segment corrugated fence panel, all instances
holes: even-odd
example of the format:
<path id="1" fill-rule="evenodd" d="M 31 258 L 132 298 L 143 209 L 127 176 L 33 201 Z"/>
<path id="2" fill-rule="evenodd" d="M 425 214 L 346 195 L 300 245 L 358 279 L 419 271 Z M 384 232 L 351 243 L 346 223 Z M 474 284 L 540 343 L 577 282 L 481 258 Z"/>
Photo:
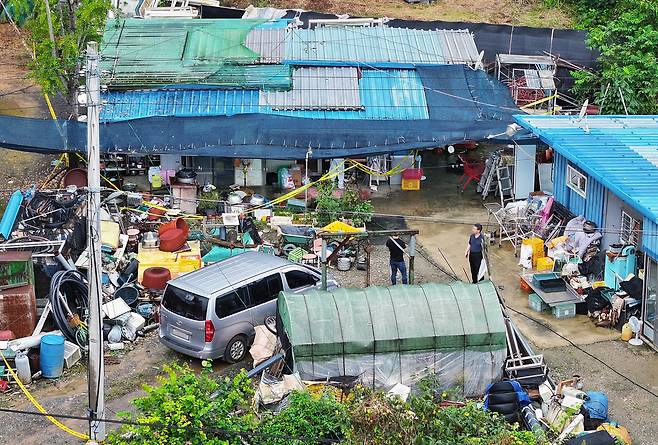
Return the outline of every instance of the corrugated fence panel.
<path id="1" fill-rule="evenodd" d="M 647 254 L 658 261 L 658 224 L 644 216 L 643 225 L 642 250 Z"/>

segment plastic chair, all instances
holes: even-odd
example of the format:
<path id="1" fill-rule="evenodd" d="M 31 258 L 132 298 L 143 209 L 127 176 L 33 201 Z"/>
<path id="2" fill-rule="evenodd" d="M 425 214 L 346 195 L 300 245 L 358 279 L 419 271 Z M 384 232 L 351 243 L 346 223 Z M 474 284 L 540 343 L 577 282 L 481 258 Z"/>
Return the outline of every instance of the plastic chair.
<path id="1" fill-rule="evenodd" d="M 483 162 L 465 158 L 461 155 L 458 155 L 458 157 L 462 163 L 464 168 L 464 174 L 460 177 L 459 181 L 462 193 L 470 183 L 473 182 L 478 183 L 485 169 L 485 165 Z"/>

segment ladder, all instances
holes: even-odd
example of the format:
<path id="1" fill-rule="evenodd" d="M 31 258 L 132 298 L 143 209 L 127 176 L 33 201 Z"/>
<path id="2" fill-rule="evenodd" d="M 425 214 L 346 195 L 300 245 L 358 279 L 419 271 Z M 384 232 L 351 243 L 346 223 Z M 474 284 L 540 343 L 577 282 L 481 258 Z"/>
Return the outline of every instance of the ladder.
<path id="1" fill-rule="evenodd" d="M 490 153 L 485 163 L 485 168 L 477 187 L 477 191 L 481 194 L 483 201 L 492 192 L 496 190 L 496 184 L 494 181 L 494 176 L 495 176 L 501 160 L 501 150 L 497 150 Z"/>

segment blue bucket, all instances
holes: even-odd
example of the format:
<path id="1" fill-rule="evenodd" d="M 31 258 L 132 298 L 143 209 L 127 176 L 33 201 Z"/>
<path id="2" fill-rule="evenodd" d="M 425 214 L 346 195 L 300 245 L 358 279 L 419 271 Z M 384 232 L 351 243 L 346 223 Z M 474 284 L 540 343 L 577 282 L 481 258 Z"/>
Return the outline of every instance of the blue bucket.
<path id="1" fill-rule="evenodd" d="M 59 378 L 63 373 L 65 341 L 64 337 L 57 335 L 46 335 L 41 339 L 40 352 L 40 365 L 43 378 Z"/>

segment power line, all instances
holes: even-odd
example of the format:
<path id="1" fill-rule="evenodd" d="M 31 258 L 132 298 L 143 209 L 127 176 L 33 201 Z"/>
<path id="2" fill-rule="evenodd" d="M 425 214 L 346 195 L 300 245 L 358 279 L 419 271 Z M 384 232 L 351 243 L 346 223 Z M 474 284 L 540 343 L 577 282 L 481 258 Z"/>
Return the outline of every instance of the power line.
<path id="1" fill-rule="evenodd" d="M 658 394 L 650 389 L 636 382 L 611 366 L 601 359 L 587 351 L 569 339 L 559 333 L 553 329 L 547 324 L 532 317 L 524 313 L 507 306 L 504 306 L 509 310 L 524 317 L 545 328 L 568 343 L 581 352 L 600 363 L 619 376 L 650 395 L 658 399 Z"/>
<path id="2" fill-rule="evenodd" d="M 158 422 L 139 422 L 119 419 L 99 418 L 94 418 L 93 420 L 106 423 L 121 425 L 135 426 L 153 428 L 171 430 L 184 430 L 190 432 L 202 432 L 227 437 L 240 437 L 247 438 L 260 437 L 270 439 L 293 440 L 301 441 L 310 443 L 329 444 L 340 443 L 340 439 L 316 438 L 305 436 L 293 436 L 291 435 L 263 433 L 256 431 L 245 431 L 224 429 L 209 427 L 202 427 L 182 426 L 175 424 L 169 424 Z M 90 417 L 59 414 L 46 414 L 36 411 L 32 411 L 4 408 L 0 408 L 0 412 L 24 415 L 31 415 L 41 417 L 50 417 L 68 420 L 79 420 L 88 422 L 91 418 Z"/>

